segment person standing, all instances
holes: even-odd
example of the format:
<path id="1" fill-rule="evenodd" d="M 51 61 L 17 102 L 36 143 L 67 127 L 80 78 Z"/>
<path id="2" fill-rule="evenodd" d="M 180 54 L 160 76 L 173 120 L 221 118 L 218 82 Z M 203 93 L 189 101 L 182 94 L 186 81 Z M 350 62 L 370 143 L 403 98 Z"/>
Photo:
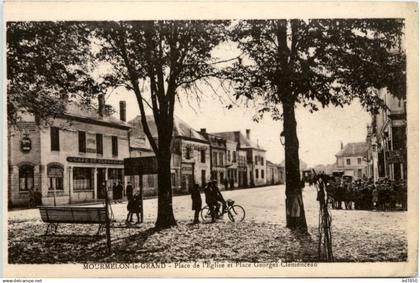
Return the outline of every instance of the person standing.
<path id="1" fill-rule="evenodd" d="M 205 198 L 206 203 L 209 208 L 212 220 L 211 222 L 214 223 L 216 220 L 216 210 L 217 200 L 215 196 L 215 193 L 213 189 L 212 182 L 208 182 L 207 186 L 204 188 Z"/>
<path id="2" fill-rule="evenodd" d="M 122 187 L 121 181 L 119 181 L 117 186 L 116 187 L 116 198 L 114 199 L 120 200 L 122 197 L 123 185 Z"/>
<path id="3" fill-rule="evenodd" d="M 200 222 L 199 219 L 199 214 L 202 206 L 202 202 L 198 184 L 195 184 L 192 189 L 191 192 L 192 206 L 192 210 L 196 212 L 194 212 L 194 217 L 193 224 L 197 224 Z"/>
<path id="4" fill-rule="evenodd" d="M 128 182 L 126 189 L 126 196 L 128 201 L 132 200 L 133 198 L 133 188 L 131 184 L 131 182 Z"/>

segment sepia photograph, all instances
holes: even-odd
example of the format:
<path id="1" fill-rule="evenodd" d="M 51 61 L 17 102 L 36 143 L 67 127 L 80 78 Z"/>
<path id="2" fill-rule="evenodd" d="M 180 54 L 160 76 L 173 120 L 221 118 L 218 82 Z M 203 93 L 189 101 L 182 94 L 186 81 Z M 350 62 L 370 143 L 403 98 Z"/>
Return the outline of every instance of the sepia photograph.
<path id="1" fill-rule="evenodd" d="M 418 127 L 418 86 L 408 88 L 408 58 L 417 64 L 417 58 L 408 57 L 408 20 L 403 17 L 312 17 L 304 15 L 299 17 L 256 17 L 157 19 L 79 20 L 8 20 L 4 22 L 5 95 L 4 114 L 7 124 L 4 134 L 5 180 L 4 189 L 5 265 L 16 270 L 25 266 L 60 270 L 66 266 L 77 266 L 75 277 L 88 277 L 95 272 L 130 272 L 130 276 L 145 276 L 148 271 L 170 277 L 169 270 L 179 271 L 182 276 L 226 275 L 231 271 L 249 270 L 258 269 L 267 276 L 281 276 L 281 272 L 306 269 L 309 275 L 322 265 L 326 271 L 336 264 L 345 269 L 347 264 L 411 264 L 391 276 L 416 275 L 418 244 L 409 245 L 410 240 L 417 240 L 418 211 L 418 181 L 418 168 L 417 137 L 408 138 Z M 376 269 L 372 276 L 387 275 L 386 270 Z M 370 275 L 355 271 L 353 276 Z"/>

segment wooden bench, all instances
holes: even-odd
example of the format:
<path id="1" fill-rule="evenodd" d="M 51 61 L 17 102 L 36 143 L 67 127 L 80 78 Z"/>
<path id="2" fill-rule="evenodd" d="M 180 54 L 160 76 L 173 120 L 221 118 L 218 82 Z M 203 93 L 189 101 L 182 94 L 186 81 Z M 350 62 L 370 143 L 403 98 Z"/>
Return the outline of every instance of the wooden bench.
<path id="1" fill-rule="evenodd" d="M 97 236 L 100 233 L 106 223 L 106 207 L 91 207 L 69 206 L 40 206 L 39 209 L 42 221 L 48 224 L 45 234 L 46 235 L 50 232 L 55 233 L 60 223 L 88 224 L 99 224 L 99 228 L 97 232 Z"/>

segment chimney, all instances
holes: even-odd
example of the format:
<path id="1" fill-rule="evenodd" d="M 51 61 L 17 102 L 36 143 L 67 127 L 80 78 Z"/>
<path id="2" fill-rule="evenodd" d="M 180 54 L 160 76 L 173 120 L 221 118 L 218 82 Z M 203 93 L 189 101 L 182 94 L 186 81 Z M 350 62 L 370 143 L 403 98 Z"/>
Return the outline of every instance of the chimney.
<path id="1" fill-rule="evenodd" d="M 98 112 L 99 116 L 103 117 L 104 113 L 105 103 L 105 99 L 103 94 L 99 94 L 98 97 Z"/>
<path id="2" fill-rule="evenodd" d="M 341 140 L 340 149 L 343 149 L 343 142 Z"/>
<path id="3" fill-rule="evenodd" d="M 250 129 L 246 129 L 246 137 L 249 141 L 250 139 Z"/>
<path id="4" fill-rule="evenodd" d="M 119 104 L 120 109 L 119 111 L 120 115 L 120 119 L 121 121 L 126 122 L 126 101 L 120 101 Z"/>
<path id="5" fill-rule="evenodd" d="M 201 127 L 200 132 L 205 134 L 206 132 L 206 128 L 202 128 Z"/>

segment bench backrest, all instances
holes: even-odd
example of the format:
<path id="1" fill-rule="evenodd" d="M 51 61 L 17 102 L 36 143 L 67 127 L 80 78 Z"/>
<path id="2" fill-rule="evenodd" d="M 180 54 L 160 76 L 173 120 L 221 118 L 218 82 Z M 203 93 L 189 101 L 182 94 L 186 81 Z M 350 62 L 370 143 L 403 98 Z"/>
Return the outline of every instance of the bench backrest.
<path id="1" fill-rule="evenodd" d="M 106 211 L 105 207 L 68 207 L 64 206 L 62 207 L 52 206 L 47 207 L 39 207 L 41 218 L 44 222 L 63 223 L 105 223 L 106 219 Z"/>

